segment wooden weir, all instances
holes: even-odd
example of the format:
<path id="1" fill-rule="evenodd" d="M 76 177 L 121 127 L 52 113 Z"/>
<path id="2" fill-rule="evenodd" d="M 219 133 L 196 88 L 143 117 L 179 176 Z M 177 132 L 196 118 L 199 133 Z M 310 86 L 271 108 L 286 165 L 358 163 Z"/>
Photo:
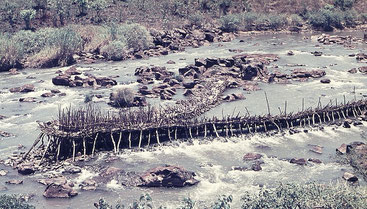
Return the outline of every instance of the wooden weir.
<path id="1" fill-rule="evenodd" d="M 91 106 L 74 110 L 70 108 L 60 111 L 59 119 L 54 121 L 40 124 L 41 134 L 28 152 L 24 155 L 23 160 L 29 157 L 32 150 L 42 150 L 42 159 L 46 158 L 52 161 L 64 160 L 70 158 L 74 160 L 77 155 L 93 155 L 99 151 L 112 151 L 116 153 L 123 149 L 139 148 L 168 141 L 192 138 L 213 137 L 230 137 L 244 134 L 263 133 L 272 131 L 278 132 L 295 127 L 309 127 L 325 123 L 333 122 L 362 115 L 366 110 L 367 100 L 360 100 L 344 104 L 313 109 L 309 109 L 293 114 L 282 113 L 279 115 L 273 116 L 269 114 L 264 116 L 234 116 L 221 119 L 216 118 L 208 119 L 188 119 L 183 116 L 171 115 L 174 110 L 167 108 L 155 109 L 151 107 L 132 110 L 122 111 L 117 114 L 108 113 L 104 114 L 100 111 Z"/>

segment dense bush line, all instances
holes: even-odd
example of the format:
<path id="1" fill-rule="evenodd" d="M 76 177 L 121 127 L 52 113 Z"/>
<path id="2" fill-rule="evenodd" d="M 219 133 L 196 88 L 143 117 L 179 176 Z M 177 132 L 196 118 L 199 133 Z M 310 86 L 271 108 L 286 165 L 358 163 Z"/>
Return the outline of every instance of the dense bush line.
<path id="1" fill-rule="evenodd" d="M 274 188 L 263 188 L 256 194 L 252 194 L 248 193 L 244 194 L 240 201 L 242 209 L 291 209 L 300 208 L 304 209 L 325 208 L 367 208 L 367 199 L 365 198 L 367 194 L 367 188 L 364 186 L 357 187 L 348 185 L 343 183 L 338 183 L 334 185 L 325 185 L 312 183 L 310 184 L 281 184 Z M 185 198 L 179 205 L 176 209 L 195 209 L 199 208 L 212 209 L 230 209 L 232 204 L 233 199 L 232 196 L 221 196 L 215 202 L 206 206 L 196 202 L 189 198 Z M 149 195 L 142 195 L 139 200 L 133 201 L 135 202 L 126 208 L 135 209 L 163 209 L 168 207 L 155 205 L 152 199 Z M 111 205 L 102 199 L 94 206 L 99 209 L 104 209 L 125 208 L 124 204 Z"/>
<path id="2" fill-rule="evenodd" d="M 21 30 L 14 34 L 0 34 L 0 43 L 2 47 L 0 49 L 0 71 L 5 71 L 15 67 L 21 67 L 21 63 L 25 63 L 25 67 L 49 67 L 70 65 L 74 62 L 73 55 L 82 51 L 91 52 L 100 52 L 109 59 L 116 60 L 122 60 L 128 51 L 137 51 L 149 48 L 152 43 L 152 39 L 148 31 L 143 26 L 136 24 L 121 24 L 123 25 L 103 26 L 89 26 L 71 25 L 61 28 L 43 28 L 34 32 L 27 30 Z"/>

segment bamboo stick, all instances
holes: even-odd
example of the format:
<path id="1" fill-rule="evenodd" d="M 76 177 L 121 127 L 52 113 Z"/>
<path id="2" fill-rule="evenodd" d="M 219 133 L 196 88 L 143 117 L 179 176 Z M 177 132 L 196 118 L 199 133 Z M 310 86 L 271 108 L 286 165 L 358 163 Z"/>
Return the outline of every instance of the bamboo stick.
<path id="1" fill-rule="evenodd" d="M 157 128 L 156 130 L 156 136 L 157 142 L 160 146 L 161 144 L 159 138 L 159 133 Z"/>
<path id="2" fill-rule="evenodd" d="M 217 137 L 219 138 L 219 135 L 216 128 L 215 124 L 213 122 L 213 129 Z"/>
<path id="3" fill-rule="evenodd" d="M 96 146 L 96 142 L 99 134 L 97 131 L 97 133 L 94 140 L 93 144 L 92 153 L 93 158 L 94 156 Z"/>
<path id="4" fill-rule="evenodd" d="M 114 149 L 114 153 L 117 154 L 117 150 L 116 143 L 113 136 L 113 135 L 112 131 L 110 135 L 111 139 L 111 140 L 113 144 Z"/>
<path id="5" fill-rule="evenodd" d="M 141 148 L 142 138 L 143 132 L 144 131 L 140 130 L 139 142 L 138 146 L 139 150 Z"/>
<path id="6" fill-rule="evenodd" d="M 128 142 L 129 146 L 128 144 L 130 150 L 132 147 L 131 137 L 132 133 L 130 132 L 129 131 Z"/>
<path id="7" fill-rule="evenodd" d="M 83 139 L 83 148 L 84 154 L 83 152 L 84 156 L 83 154 L 84 159 L 86 159 L 87 152 L 86 141 L 84 136 Z"/>
<path id="8" fill-rule="evenodd" d="M 72 158 L 73 162 L 75 162 L 76 148 L 75 139 L 73 139 L 73 157 Z"/>
<path id="9" fill-rule="evenodd" d="M 119 136 L 118 142 L 117 145 L 118 152 L 120 152 L 120 144 L 122 140 L 122 131 L 120 131 Z"/>
<path id="10" fill-rule="evenodd" d="M 48 142 L 45 150 L 44 151 L 44 152 L 40 161 L 40 165 L 41 164 L 48 150 L 51 143 L 51 139 L 52 138 L 48 137 Z"/>

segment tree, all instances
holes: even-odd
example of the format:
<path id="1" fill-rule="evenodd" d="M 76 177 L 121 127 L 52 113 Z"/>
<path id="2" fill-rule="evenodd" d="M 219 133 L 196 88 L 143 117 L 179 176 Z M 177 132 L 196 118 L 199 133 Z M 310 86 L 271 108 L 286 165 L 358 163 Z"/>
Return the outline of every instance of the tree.
<path id="1" fill-rule="evenodd" d="M 88 9 L 90 5 L 89 4 L 89 0 L 74 0 L 75 2 L 78 6 L 79 10 L 79 15 L 77 16 L 83 16 L 87 15 Z"/>
<path id="2" fill-rule="evenodd" d="M 25 10 L 21 10 L 20 13 L 21 18 L 24 20 L 26 27 L 25 29 L 28 30 L 32 29 L 31 28 L 31 20 L 35 18 L 36 12 L 34 9 L 23 9 Z"/>
<path id="3" fill-rule="evenodd" d="M 356 0 L 335 0 L 334 2 L 334 6 L 339 8 L 343 11 L 344 11 L 348 10 L 352 8 L 355 1 Z"/>
<path id="4" fill-rule="evenodd" d="M 8 21 L 11 26 L 13 26 L 17 18 L 18 11 L 17 13 L 17 11 L 19 7 L 19 5 L 13 1 L 9 0 L 6 0 L 0 3 L 0 11 L 2 11 L 3 16 L 3 20 L 4 20 Z"/>

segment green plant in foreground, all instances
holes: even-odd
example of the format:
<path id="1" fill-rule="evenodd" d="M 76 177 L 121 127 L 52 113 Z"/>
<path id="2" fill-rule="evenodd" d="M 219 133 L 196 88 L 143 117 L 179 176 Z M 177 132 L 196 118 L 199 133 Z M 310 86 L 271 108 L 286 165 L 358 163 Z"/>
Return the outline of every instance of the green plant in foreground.
<path id="1" fill-rule="evenodd" d="M 31 205 L 25 203 L 19 199 L 19 198 L 14 195 L 10 196 L 11 195 L 1 195 L 0 198 L 0 208 L 3 209 L 34 209 L 35 207 Z"/>

